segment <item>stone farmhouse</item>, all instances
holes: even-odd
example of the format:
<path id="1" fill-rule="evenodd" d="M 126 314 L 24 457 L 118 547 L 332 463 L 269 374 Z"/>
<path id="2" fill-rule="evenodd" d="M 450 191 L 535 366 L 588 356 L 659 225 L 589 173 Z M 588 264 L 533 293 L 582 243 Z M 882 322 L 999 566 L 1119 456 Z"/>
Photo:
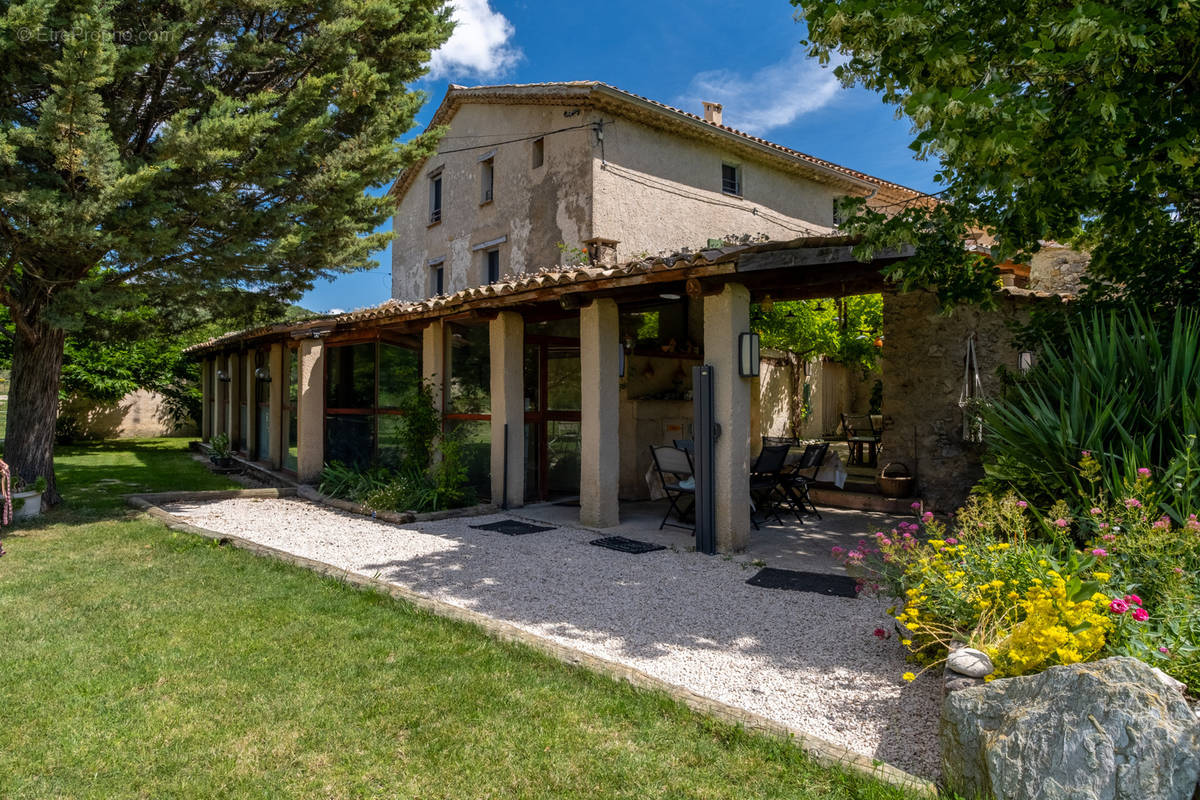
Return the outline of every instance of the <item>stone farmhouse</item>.
<path id="1" fill-rule="evenodd" d="M 396 202 L 391 298 L 377 306 L 336 316 L 227 334 L 192 349 L 203 364 L 203 436 L 225 431 L 243 457 L 313 482 L 328 461 L 385 462 L 395 457 L 400 398 L 421 380 L 430 386 L 445 429 L 462 437 L 480 494 L 508 507 L 577 495 L 582 524 L 604 528 L 620 521 L 620 500 L 645 497 L 649 446 L 694 436 L 693 368 L 706 365 L 716 425 L 711 491 L 716 544 L 721 551 L 743 550 L 750 534 L 748 472 L 759 441 L 759 358 L 747 356 L 751 302 L 884 293 L 884 446 L 888 460 L 907 464 L 928 504 L 947 506 L 961 500 L 978 469 L 974 445 L 963 440 L 959 400 L 967 342 L 973 340 L 985 388 L 994 384 L 996 367 L 1019 368 L 1004 324 L 1050 293 L 1026 267 L 1009 269 L 999 299 L 1000 311 L 939 315 L 930 294 L 889 292 L 879 269 L 911 252 L 880 253 L 869 263 L 853 258 L 854 241 L 836 233 L 837 198 L 859 195 L 880 209 L 929 201 L 914 191 L 723 126 L 720 105 L 707 103 L 702 117 L 594 81 L 466 88 L 452 85 L 430 124 L 447 127 L 438 153 L 404 171 L 390 190 Z"/>

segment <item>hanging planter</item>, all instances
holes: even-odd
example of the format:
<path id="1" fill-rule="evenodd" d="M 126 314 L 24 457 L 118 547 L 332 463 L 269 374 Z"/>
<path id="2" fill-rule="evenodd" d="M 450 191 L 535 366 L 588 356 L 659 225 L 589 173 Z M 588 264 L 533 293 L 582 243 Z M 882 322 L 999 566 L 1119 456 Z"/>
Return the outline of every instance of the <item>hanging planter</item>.
<path id="1" fill-rule="evenodd" d="M 984 392 L 980 376 L 975 346 L 975 336 L 973 332 L 968 338 L 964 366 L 964 381 L 958 404 L 963 414 L 963 424 L 962 437 L 964 441 L 975 443 L 983 443 L 983 417 L 989 403 Z"/>

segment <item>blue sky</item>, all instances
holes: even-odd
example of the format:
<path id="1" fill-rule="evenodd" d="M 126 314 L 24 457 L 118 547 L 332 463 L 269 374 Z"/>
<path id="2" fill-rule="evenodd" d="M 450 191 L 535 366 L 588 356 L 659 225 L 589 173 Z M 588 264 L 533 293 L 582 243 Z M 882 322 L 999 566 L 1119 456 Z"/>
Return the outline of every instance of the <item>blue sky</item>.
<path id="1" fill-rule="evenodd" d="M 506 2 L 502 0 L 452 0 L 459 25 L 450 41 L 434 56 L 430 75 L 417 86 L 430 96 L 417 122 L 423 128 L 451 82 L 469 85 L 594 79 L 699 114 L 703 99 L 723 103 L 725 123 L 792 148 L 924 191 L 932 191 L 935 164 L 915 160 L 907 146 L 912 139 L 908 122 L 900 119 L 872 93 L 840 87 L 831 72 L 803 54 L 804 27 L 794 20 L 794 8 L 785 0 L 750 3 L 610 0 L 606 3 L 540 2 Z M 300 301 L 315 311 L 345 310 L 382 303 L 390 294 L 390 249 L 376 255 L 381 267 L 319 284 Z"/>

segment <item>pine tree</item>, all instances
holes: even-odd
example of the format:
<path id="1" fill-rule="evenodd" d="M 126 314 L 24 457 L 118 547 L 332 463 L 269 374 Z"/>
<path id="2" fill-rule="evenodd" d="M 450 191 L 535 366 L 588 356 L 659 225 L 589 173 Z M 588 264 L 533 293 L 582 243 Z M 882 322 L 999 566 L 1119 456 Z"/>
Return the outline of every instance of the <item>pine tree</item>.
<path id="1" fill-rule="evenodd" d="M 293 301 L 319 278 L 373 266 L 370 254 L 385 246 L 388 235 L 372 233 L 390 214 L 387 201 L 366 191 L 384 184 L 434 143 L 430 134 L 400 145 L 425 97 L 409 88 L 452 27 L 443 0 L 298 0 L 278 5 L 242 0 L 186 0 L 182 2 L 29 0 L 9 5 L 0 22 L 0 64 L 6 97 L 0 107 L 0 300 L 10 312 L 15 331 L 5 457 L 23 478 L 46 477 L 49 501 L 55 500 L 52 448 L 65 335 L 100 317 L 136 309 L 155 308 L 157 324 L 168 329 L 207 319 L 206 309 L 220 308 L 224 317 Z"/>

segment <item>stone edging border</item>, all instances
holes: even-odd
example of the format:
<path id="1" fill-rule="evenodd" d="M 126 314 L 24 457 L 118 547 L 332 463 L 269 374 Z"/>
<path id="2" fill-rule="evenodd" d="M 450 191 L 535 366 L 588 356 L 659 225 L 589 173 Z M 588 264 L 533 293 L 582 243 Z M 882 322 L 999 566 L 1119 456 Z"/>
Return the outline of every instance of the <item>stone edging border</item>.
<path id="1" fill-rule="evenodd" d="M 172 530 L 196 535 L 309 570 L 321 575 L 335 578 L 355 588 L 374 590 L 406 602 L 437 616 L 473 625 L 494 639 L 520 643 L 566 664 L 582 667 L 639 688 L 663 692 L 694 711 L 749 730 L 789 740 L 822 765 L 837 767 L 932 797 L 937 797 L 937 785 L 882 761 L 868 757 L 790 726 L 699 694 L 649 675 L 635 668 L 570 648 L 491 617 L 373 578 L 231 535 L 220 533 L 186 523 L 162 509 L 159 503 L 242 498 L 274 498 L 304 495 L 293 488 L 176 492 L 126 495 L 127 502 Z M 411 515 L 395 515 L 407 517 L 403 522 L 412 522 Z"/>

